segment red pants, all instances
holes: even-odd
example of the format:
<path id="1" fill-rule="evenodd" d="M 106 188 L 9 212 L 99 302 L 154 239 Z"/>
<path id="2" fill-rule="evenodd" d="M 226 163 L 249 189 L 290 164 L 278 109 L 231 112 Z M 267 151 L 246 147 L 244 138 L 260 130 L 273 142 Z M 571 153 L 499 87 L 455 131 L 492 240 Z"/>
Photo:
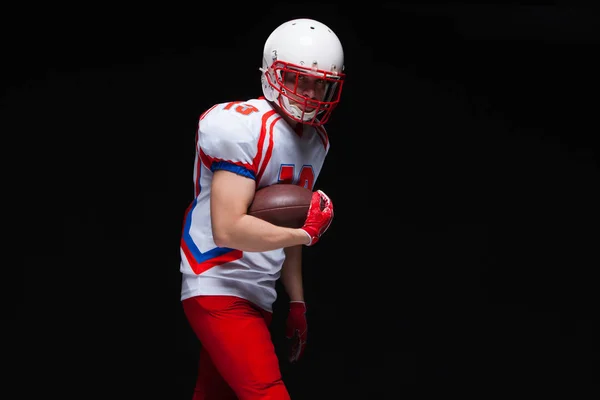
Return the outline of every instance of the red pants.
<path id="1" fill-rule="evenodd" d="M 202 347 L 199 363 L 198 374 L 193 400 L 228 399 L 251 400 L 290 400 L 289 394 L 282 380 L 279 364 L 269 330 L 272 314 L 263 310 L 246 300 L 230 296 L 199 296 L 186 299 L 182 303 L 185 314 Z"/>

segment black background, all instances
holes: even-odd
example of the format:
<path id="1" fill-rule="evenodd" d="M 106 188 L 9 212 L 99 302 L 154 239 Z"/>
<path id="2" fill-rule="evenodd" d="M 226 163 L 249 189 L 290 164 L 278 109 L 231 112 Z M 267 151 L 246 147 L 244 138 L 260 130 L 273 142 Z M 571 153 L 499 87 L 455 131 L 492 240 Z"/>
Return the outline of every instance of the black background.
<path id="1" fill-rule="evenodd" d="M 272 336 L 282 359 L 282 370 L 293 399 L 398 396 L 406 384 L 437 385 L 446 383 L 493 388 L 507 383 L 564 382 L 590 384 L 597 351 L 592 348 L 592 331 L 597 328 L 595 270 L 598 265 L 599 180 L 598 153 L 599 14 L 597 9 L 538 5 L 388 5 L 373 3 L 341 6 L 313 3 L 259 5 L 207 4 L 198 8 L 169 6 L 43 6 L 5 9 L 1 114 L 6 167 L 7 199 L 17 204 L 6 215 L 17 223 L 6 253 L 13 255 L 5 267 L 4 291 L 10 305 L 3 321 L 15 340 L 5 342 L 25 376 L 24 392 L 63 395 L 100 394 L 177 399 L 191 399 L 199 346 L 185 320 L 179 302 L 179 237 L 184 210 L 192 198 L 192 170 L 195 128 L 199 114 L 216 102 L 260 96 L 259 69 L 265 37 L 279 24 L 294 17 L 312 17 L 330 25 L 345 45 L 347 78 L 341 104 L 328 126 L 332 147 L 317 186 L 333 197 L 337 218 L 321 242 L 305 252 L 305 287 L 309 313 L 309 341 L 303 362 L 290 367 L 284 360 L 285 293 L 276 304 Z"/>

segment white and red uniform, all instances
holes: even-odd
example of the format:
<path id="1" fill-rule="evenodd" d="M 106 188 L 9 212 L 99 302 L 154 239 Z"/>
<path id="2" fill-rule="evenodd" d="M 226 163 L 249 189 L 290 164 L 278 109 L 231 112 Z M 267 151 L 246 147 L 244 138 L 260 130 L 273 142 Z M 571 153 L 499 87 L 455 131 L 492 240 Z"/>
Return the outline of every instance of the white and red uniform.
<path id="1" fill-rule="evenodd" d="M 229 295 L 244 298 L 268 311 L 272 311 L 272 305 L 276 299 L 275 282 L 279 278 L 284 256 L 284 249 L 248 253 L 233 249 L 217 247 L 213 241 L 210 218 L 210 194 L 213 171 L 223 169 L 255 179 L 259 188 L 279 183 L 294 183 L 312 189 L 320 172 L 329 148 L 329 141 L 324 129 L 302 125 L 303 131 L 299 133 L 294 131 L 266 100 L 260 98 L 242 102 L 229 102 L 215 105 L 199 118 L 194 174 L 195 197 L 186 213 L 181 243 L 181 265 L 182 281 L 181 300 L 198 295 Z"/>
<path id="2" fill-rule="evenodd" d="M 245 252 L 235 249 L 216 247 L 211 231 L 210 200 L 211 181 L 215 170 L 223 169 L 254 179 L 257 183 L 257 189 L 277 183 L 295 183 L 313 190 L 329 148 L 329 141 L 324 129 L 299 124 L 300 131 L 292 129 L 264 98 L 243 101 L 217 104 L 204 113 L 199 120 L 196 144 L 196 153 L 193 173 L 195 196 L 185 214 L 181 243 L 181 259 L 180 270 L 182 274 L 181 298 L 186 316 L 192 328 L 202 344 L 194 400 L 225 399 L 269 399 L 288 400 L 289 395 L 282 381 L 278 362 L 268 327 L 272 317 L 272 307 L 276 297 L 275 283 L 279 278 L 285 256 L 284 249 L 262 252 Z"/>

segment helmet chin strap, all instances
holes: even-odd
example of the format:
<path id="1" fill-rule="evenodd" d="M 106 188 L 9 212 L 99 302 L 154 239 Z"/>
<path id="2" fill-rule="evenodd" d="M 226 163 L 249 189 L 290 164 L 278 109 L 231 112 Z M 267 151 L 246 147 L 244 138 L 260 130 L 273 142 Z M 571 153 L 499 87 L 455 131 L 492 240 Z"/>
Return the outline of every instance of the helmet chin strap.
<path id="1" fill-rule="evenodd" d="M 307 121 L 313 119 L 317 111 L 317 109 L 310 112 L 304 112 L 297 106 L 290 103 L 289 99 L 285 96 L 279 96 L 280 101 L 280 105 L 287 111 L 295 117 L 304 121 Z"/>

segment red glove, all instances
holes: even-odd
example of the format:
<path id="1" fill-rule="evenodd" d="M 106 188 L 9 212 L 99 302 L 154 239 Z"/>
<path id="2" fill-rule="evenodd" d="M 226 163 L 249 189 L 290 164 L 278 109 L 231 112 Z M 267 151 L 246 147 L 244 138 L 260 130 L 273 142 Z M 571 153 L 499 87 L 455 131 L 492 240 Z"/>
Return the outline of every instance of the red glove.
<path id="1" fill-rule="evenodd" d="M 334 213 L 333 212 L 333 205 L 329 197 L 325 193 L 320 190 L 313 192 L 313 193 L 306 220 L 302 229 L 307 233 L 310 238 L 310 242 L 306 246 L 313 246 L 326 231 L 329 227 L 332 221 Z"/>
<path id="2" fill-rule="evenodd" d="M 286 337 L 292 340 L 291 345 L 291 349 L 289 357 L 289 361 L 293 363 L 299 360 L 303 354 L 306 345 L 307 335 L 306 304 L 302 301 L 291 301 L 289 312 L 287 319 L 286 326 Z"/>

